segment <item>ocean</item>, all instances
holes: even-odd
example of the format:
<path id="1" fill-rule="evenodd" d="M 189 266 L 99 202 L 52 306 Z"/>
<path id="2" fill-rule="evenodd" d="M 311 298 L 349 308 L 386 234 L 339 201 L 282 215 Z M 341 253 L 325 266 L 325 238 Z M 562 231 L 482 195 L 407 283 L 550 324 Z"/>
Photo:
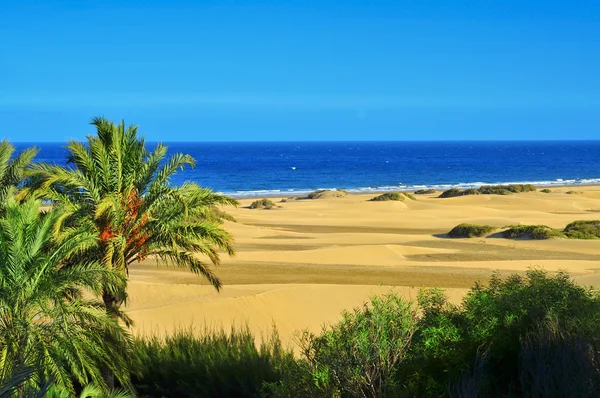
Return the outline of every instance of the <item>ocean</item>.
<path id="1" fill-rule="evenodd" d="M 583 141 L 449 142 L 246 142 L 232 143 L 182 142 L 166 143 L 171 153 L 181 152 L 191 154 L 197 161 L 196 167 L 179 173 L 172 183 L 179 184 L 187 180 L 236 197 L 296 195 L 319 189 L 336 188 L 346 189 L 352 192 L 372 192 L 429 188 L 439 189 L 476 187 L 485 184 L 512 183 L 530 183 L 536 185 L 565 185 L 600 184 L 600 141 Z M 63 143 L 17 143 L 17 150 L 34 145 L 41 149 L 36 161 L 65 164 L 66 154 Z"/>

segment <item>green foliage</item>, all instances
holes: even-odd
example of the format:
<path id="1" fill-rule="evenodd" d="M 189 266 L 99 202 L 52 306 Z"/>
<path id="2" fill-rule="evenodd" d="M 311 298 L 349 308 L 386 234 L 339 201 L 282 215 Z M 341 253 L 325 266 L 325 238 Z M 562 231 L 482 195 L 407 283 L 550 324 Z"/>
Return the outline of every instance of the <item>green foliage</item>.
<path id="1" fill-rule="evenodd" d="M 578 191 L 570 190 L 571 191 L 567 191 L 566 194 L 572 195 L 573 194 L 579 194 L 582 192 Z"/>
<path id="2" fill-rule="evenodd" d="M 341 198 L 346 196 L 348 191 L 340 189 L 336 189 L 338 190 L 318 190 L 308 194 L 305 199 L 316 199 L 331 198 L 329 197 L 336 198 Z"/>
<path id="3" fill-rule="evenodd" d="M 567 225 L 564 230 L 564 234 L 569 238 L 578 239 L 596 239 L 600 238 L 600 220 L 586 220 L 582 221 L 575 221 Z"/>
<path id="4" fill-rule="evenodd" d="M 218 209 L 222 206 L 236 205 L 237 201 L 192 183 L 186 183 L 178 187 L 171 186 L 170 179 L 179 171 L 196 163 L 189 155 L 175 154 L 167 158 L 167 147 L 159 143 L 152 152 L 147 150 L 145 140 L 139 135 L 136 126 L 125 127 L 124 121 L 117 125 L 103 118 L 94 118 L 92 123 L 96 129 L 96 135 L 88 136 L 86 143 L 71 140 L 67 147 L 69 154 L 67 159 L 73 168 L 40 163 L 33 166 L 30 185 L 24 194 L 32 194 L 57 203 L 64 215 L 58 228 L 84 227 L 95 235 L 97 244 L 80 257 L 101 260 L 107 269 L 115 269 L 127 277 L 129 265 L 152 256 L 165 263 L 187 268 L 205 277 L 218 290 L 221 286 L 221 282 L 208 264 L 219 264 L 221 251 L 233 255 L 232 238 L 219 221 L 226 216 Z M 105 284 L 102 296 L 107 310 L 116 316 L 120 315 L 119 308 L 126 298 L 126 290 Z"/>
<path id="5" fill-rule="evenodd" d="M 406 196 L 408 199 L 412 200 L 416 200 L 416 197 L 412 194 L 407 192 L 403 192 L 404 196 Z"/>
<path id="6" fill-rule="evenodd" d="M 389 193 L 384 193 L 373 198 L 369 200 L 371 201 L 404 201 L 406 197 L 406 196 L 399 192 L 387 192 Z"/>
<path id="7" fill-rule="evenodd" d="M 26 177 L 27 169 L 38 152 L 37 148 L 30 148 L 22 152 L 14 158 L 15 147 L 7 141 L 4 140 L 0 142 L 0 211 L 4 211 L 11 189 L 20 188 Z"/>
<path id="8" fill-rule="evenodd" d="M 540 192 L 545 193 L 551 193 L 552 191 L 550 189 L 546 188 L 542 189 L 541 188 Z"/>
<path id="9" fill-rule="evenodd" d="M 532 239 L 548 239 L 565 236 L 561 232 L 545 225 L 512 225 L 506 230 L 502 232 L 502 237 L 509 239 L 523 238 Z"/>
<path id="10" fill-rule="evenodd" d="M 420 301 L 424 313 L 414 340 L 414 356 L 410 364 L 415 369 L 410 383 L 413 395 L 442 396 L 445 391 L 464 391 L 473 388 L 484 396 L 594 396 L 560 394 L 556 380 L 565 380 L 577 372 L 561 363 L 581 363 L 581 374 L 572 380 L 586 381 L 580 387 L 568 382 L 568 388 L 574 388 L 580 392 L 599 384 L 600 374 L 597 367 L 600 332 L 600 299 L 597 293 L 576 285 L 565 272 L 551 275 L 543 271 L 531 270 L 525 276 L 513 275 L 504 280 L 495 274 L 487 287 L 476 284 L 458 307 L 449 304 L 439 292 L 420 294 Z M 525 391 L 546 391 L 546 395 L 527 395 Z M 554 364 L 551 369 L 546 364 Z"/>
<path id="11" fill-rule="evenodd" d="M 40 390 L 50 382 L 67 391 L 73 392 L 73 381 L 83 384 L 90 382 L 104 385 L 100 369 L 109 368 L 123 383 L 127 383 L 128 373 L 125 355 L 129 346 L 129 337 L 116 321 L 106 313 L 101 302 L 88 296 L 101 293 L 103 281 L 122 287 L 125 282 L 121 275 L 91 260 L 78 262 L 78 254 L 94 246 L 96 242 L 95 237 L 87 231 L 73 228 L 55 232 L 63 214 L 57 210 L 45 214 L 40 211 L 41 202 L 30 198 L 21 204 L 9 195 L 5 212 L 0 221 L 0 314 L 0 379 L 7 379 L 20 369 L 27 368 L 33 369 L 32 377 L 27 381 L 27 387 Z"/>
<path id="12" fill-rule="evenodd" d="M 472 195 L 488 194 L 501 195 L 507 195 L 512 193 L 516 193 L 536 191 L 536 188 L 530 184 L 512 184 L 508 185 L 484 185 L 477 189 L 472 188 L 463 190 L 452 188 L 444 192 L 438 197 L 445 198 Z"/>
<path id="13" fill-rule="evenodd" d="M 277 207 L 275 203 L 272 200 L 264 198 L 265 199 L 260 199 L 253 202 L 251 204 L 249 207 L 251 209 L 265 209 L 269 210 Z"/>
<path id="14" fill-rule="evenodd" d="M 139 395 L 150 397 L 255 397 L 260 390 L 263 383 L 279 381 L 279 369 L 287 362 L 293 362 L 292 354 L 282 348 L 279 338 L 276 332 L 258 348 L 255 343 L 255 336 L 247 329 L 231 329 L 229 334 L 222 330 L 208 331 L 198 335 L 193 329 L 180 330 L 164 339 L 156 336 L 148 339 L 137 339 L 134 344 L 135 370 L 132 380 Z"/>
<path id="15" fill-rule="evenodd" d="M 303 356 L 301 363 L 295 369 L 294 375 L 310 372 L 311 377 L 301 376 L 297 379 L 310 383 L 301 386 L 302 391 L 310 396 L 337 396 L 392 397 L 400 387 L 394 377 L 396 371 L 407 358 L 412 338 L 416 328 L 417 318 L 416 308 L 393 293 L 382 297 L 373 297 L 370 303 L 351 312 L 343 312 L 343 318 L 339 323 L 324 329 L 320 336 L 305 332 L 301 341 Z M 283 388 L 288 377 L 284 377 Z M 280 392 L 278 396 L 285 396 Z"/>
<path id="16" fill-rule="evenodd" d="M 482 225 L 468 224 L 462 223 L 453 228 L 448 234 L 448 237 L 455 238 L 464 238 L 481 237 L 486 235 L 490 233 L 497 228 L 492 226 L 486 225 Z"/>
<path id="17" fill-rule="evenodd" d="M 421 189 L 414 192 L 414 194 L 422 195 L 425 194 L 435 194 L 436 192 L 436 190 L 432 188 L 430 189 Z"/>

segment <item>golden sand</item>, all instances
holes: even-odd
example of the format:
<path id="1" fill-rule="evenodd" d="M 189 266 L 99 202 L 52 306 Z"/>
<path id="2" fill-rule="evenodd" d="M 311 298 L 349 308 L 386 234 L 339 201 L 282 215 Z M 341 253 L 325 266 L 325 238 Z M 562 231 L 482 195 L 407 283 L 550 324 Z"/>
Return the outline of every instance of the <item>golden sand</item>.
<path id="1" fill-rule="evenodd" d="M 584 284 L 600 285 L 600 241 L 562 239 L 542 240 L 506 240 L 493 235 L 487 238 L 449 239 L 443 235 L 459 223 L 489 224 L 499 227 L 514 224 L 544 224 L 561 229 L 574 220 L 600 219 L 600 187 L 577 187 L 578 194 L 565 194 L 574 187 L 553 188 L 551 193 L 531 192 L 504 196 L 486 195 L 439 199 L 436 195 L 418 195 L 415 201 L 391 202 L 369 202 L 374 194 L 312 200 L 275 201 L 280 207 L 272 210 L 254 210 L 247 208 L 253 199 L 242 199 L 240 208 L 230 211 L 238 222 L 225 225 L 236 239 L 237 256 L 223 259 L 223 264 L 216 271 L 226 286 L 219 294 L 202 279 L 184 270 L 159 267 L 151 262 L 132 266 L 128 312 L 136 322 L 135 333 L 165 332 L 192 324 L 199 328 L 247 323 L 257 334 L 268 332 L 275 323 L 285 342 L 291 342 L 294 332 L 306 328 L 316 332 L 326 323 L 338 320 L 341 311 L 359 306 L 372 295 L 388 292 L 392 289 L 413 300 L 420 286 L 445 287 L 455 301 L 477 280 L 486 281 L 493 272 L 522 272 L 534 266 L 551 271 L 564 269 Z"/>

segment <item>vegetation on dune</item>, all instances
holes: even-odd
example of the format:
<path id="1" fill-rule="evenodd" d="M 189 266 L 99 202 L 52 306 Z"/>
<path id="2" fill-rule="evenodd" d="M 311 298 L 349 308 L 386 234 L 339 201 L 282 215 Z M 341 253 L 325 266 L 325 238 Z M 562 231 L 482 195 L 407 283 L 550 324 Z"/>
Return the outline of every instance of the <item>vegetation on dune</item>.
<path id="1" fill-rule="evenodd" d="M 275 203 L 271 200 L 266 198 L 262 199 L 260 199 L 255 201 L 250 204 L 249 208 L 252 209 L 265 209 L 269 210 L 277 207 Z"/>
<path id="2" fill-rule="evenodd" d="M 472 195 L 488 194 L 501 195 L 506 195 L 516 193 L 536 191 L 536 188 L 530 184 L 512 184 L 508 185 L 484 185 L 477 189 L 471 188 L 463 190 L 455 188 L 452 188 L 443 192 L 439 197 L 444 198 Z"/>
<path id="3" fill-rule="evenodd" d="M 540 192 L 545 193 L 551 193 L 552 191 L 550 189 L 546 188 L 542 189 L 541 188 Z"/>
<path id="4" fill-rule="evenodd" d="M 579 194 L 583 192 L 571 190 L 569 191 L 568 191 L 565 193 L 570 195 L 573 194 Z"/>
<path id="5" fill-rule="evenodd" d="M 413 193 L 416 194 L 420 195 L 427 194 L 435 194 L 437 191 L 435 189 L 431 188 L 432 189 L 423 189 L 417 190 Z"/>
<path id="6" fill-rule="evenodd" d="M 486 225 L 479 225 L 462 223 L 453 228 L 448 234 L 448 237 L 453 238 L 464 238 L 481 237 L 486 235 L 490 233 L 497 228 L 492 226 Z"/>
<path id="7" fill-rule="evenodd" d="M 600 239 L 600 220 L 584 220 L 582 221 L 575 221 L 567 225 L 564 230 L 564 234 L 569 238 L 578 239 Z"/>
<path id="8" fill-rule="evenodd" d="M 336 198 L 341 198 L 346 196 L 348 191 L 344 190 L 338 189 L 336 190 L 319 190 L 309 193 L 306 197 L 306 199 L 316 199 L 331 198 L 329 197 Z"/>
<path id="9" fill-rule="evenodd" d="M 512 225 L 506 230 L 502 232 L 502 237 L 510 239 L 520 238 L 537 239 L 547 239 L 564 236 L 561 232 L 545 225 Z"/>
<path id="10" fill-rule="evenodd" d="M 370 201 L 403 201 L 407 198 L 412 200 L 416 200 L 416 198 L 409 193 L 401 192 L 387 192 L 372 198 Z"/>
<path id="11" fill-rule="evenodd" d="M 55 234 L 56 229 L 64 215 L 60 211 L 40 212 L 41 203 L 31 198 L 22 203 L 9 196 L 6 203 L 5 213 L 0 220 L 0 341 L 0 380 L 7 380 L 25 369 L 29 374 L 27 380 L 20 383 L 20 391 L 45 391 L 50 384 L 70 395 L 74 390 L 74 382 L 84 385 L 90 382 L 103 385 L 101 369 L 109 368 L 121 382 L 127 384 L 127 362 L 125 354 L 128 350 L 129 338 L 118 322 L 107 314 L 101 301 L 86 297 L 85 292 L 100 293 L 104 285 L 123 286 L 125 282 L 123 276 L 92 259 L 80 260 L 78 255 L 96 245 L 95 236 L 85 229 L 67 228 Z"/>
<path id="12" fill-rule="evenodd" d="M 138 393 L 145 397 L 255 397 L 264 383 L 271 383 L 280 380 L 279 368 L 286 362 L 293 362 L 292 353 L 282 348 L 279 338 L 275 331 L 258 349 L 255 343 L 255 337 L 247 328 L 233 329 L 228 333 L 222 330 L 205 331 L 197 334 L 193 329 L 181 330 L 164 338 L 154 337 L 136 340 L 134 344 L 135 372 L 132 381 Z"/>

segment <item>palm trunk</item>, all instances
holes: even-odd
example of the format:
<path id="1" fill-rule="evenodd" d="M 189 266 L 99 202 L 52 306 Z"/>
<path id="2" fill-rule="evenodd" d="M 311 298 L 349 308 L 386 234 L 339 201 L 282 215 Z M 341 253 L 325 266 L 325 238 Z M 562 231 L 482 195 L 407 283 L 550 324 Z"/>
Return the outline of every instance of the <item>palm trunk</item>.
<path id="1" fill-rule="evenodd" d="M 116 319 L 117 317 L 117 312 L 113 310 L 119 308 L 120 304 L 115 296 L 111 293 L 104 290 L 102 296 L 106 311 L 109 316 Z M 105 367 L 102 371 L 102 375 L 107 387 L 111 390 L 115 390 L 115 375 L 109 367 Z"/>

